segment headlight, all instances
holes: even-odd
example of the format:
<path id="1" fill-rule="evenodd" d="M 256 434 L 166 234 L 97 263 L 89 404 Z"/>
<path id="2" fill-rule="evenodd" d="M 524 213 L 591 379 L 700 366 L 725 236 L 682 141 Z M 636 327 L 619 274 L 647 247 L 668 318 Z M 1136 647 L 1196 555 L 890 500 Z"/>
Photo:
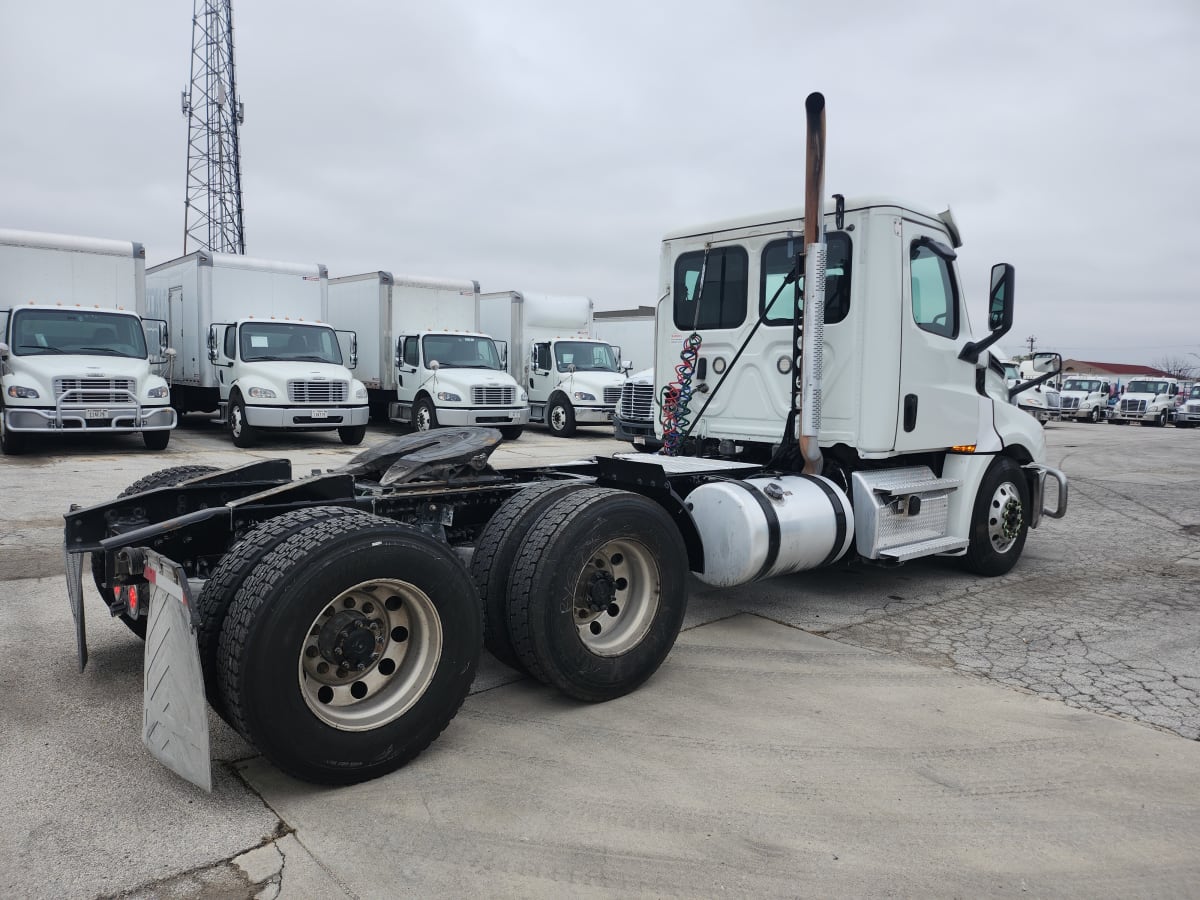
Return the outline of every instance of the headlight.
<path id="1" fill-rule="evenodd" d="M 365 387 L 361 387 L 356 390 L 355 395 L 355 399 L 366 399 L 368 395 L 367 389 Z"/>
<path id="2" fill-rule="evenodd" d="M 458 394 L 451 392 L 444 391 L 437 394 L 437 399 L 449 402 L 461 402 L 461 398 Z"/>
<path id="3" fill-rule="evenodd" d="M 169 387 L 165 385 L 162 386 L 148 389 L 147 395 L 149 398 L 156 399 L 167 398 L 169 395 Z"/>
<path id="4" fill-rule="evenodd" d="M 576 391 L 573 395 L 574 399 L 580 401 L 595 401 L 595 396 L 589 392 L 581 391 Z"/>
<path id="5" fill-rule="evenodd" d="M 277 396 L 274 390 L 260 387 L 251 387 L 247 392 L 249 397 L 257 399 L 273 399 Z"/>
<path id="6" fill-rule="evenodd" d="M 519 391 L 519 401 L 523 403 L 528 401 L 528 396 L 527 391 L 522 388 Z"/>
<path id="7" fill-rule="evenodd" d="M 24 399 L 34 399 L 39 397 L 39 393 L 35 389 L 31 388 L 13 385 L 9 387 L 7 392 L 10 397 Z"/>

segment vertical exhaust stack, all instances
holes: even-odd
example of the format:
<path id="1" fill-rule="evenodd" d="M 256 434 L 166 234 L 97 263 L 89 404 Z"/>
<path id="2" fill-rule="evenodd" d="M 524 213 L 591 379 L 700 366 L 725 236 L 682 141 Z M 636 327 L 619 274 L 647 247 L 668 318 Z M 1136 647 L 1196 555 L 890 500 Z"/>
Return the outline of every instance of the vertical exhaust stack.
<path id="1" fill-rule="evenodd" d="M 822 233 L 826 123 L 825 118 L 825 99 L 821 93 L 813 92 L 805 100 L 807 130 L 804 227 L 805 256 L 800 425 L 799 445 L 804 461 L 804 474 L 821 474 L 823 460 L 818 441 L 821 422 L 823 336 L 826 274 L 826 248 Z"/>

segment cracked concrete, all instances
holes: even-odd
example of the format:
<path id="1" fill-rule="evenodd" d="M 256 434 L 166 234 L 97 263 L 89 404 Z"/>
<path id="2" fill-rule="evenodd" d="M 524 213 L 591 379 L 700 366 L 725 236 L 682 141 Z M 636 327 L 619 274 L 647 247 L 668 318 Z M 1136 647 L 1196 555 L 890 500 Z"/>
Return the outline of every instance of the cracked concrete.
<path id="1" fill-rule="evenodd" d="M 897 569 L 843 566 L 729 590 L 713 590 L 693 581 L 685 636 L 665 667 L 684 665 L 678 708 L 660 701 L 654 727 L 640 738 L 651 755 L 661 727 L 677 728 L 719 693 L 722 679 L 750 678 L 752 695 L 807 696 L 816 686 L 827 692 L 807 714 L 813 728 L 855 728 L 837 698 L 840 681 L 819 681 L 805 667 L 785 673 L 762 667 L 805 659 L 785 642 L 771 651 L 754 643 L 730 655 L 709 634 L 728 634 L 739 612 L 826 636 L 830 648 L 856 646 L 909 663 L 968 676 L 963 683 L 992 684 L 1048 699 L 1052 707 L 1095 712 L 1195 740 L 1200 737 L 1200 458 L 1197 432 L 1053 424 L 1046 430 L 1052 460 L 1073 479 L 1070 514 L 1033 532 L 1017 570 L 999 579 L 975 579 L 947 561 L 925 561 Z M 12 851 L 0 863 L 0 892 L 6 896 L 259 897 L 376 895 L 360 871 L 332 866 L 324 818 L 287 812 L 318 807 L 324 796 L 352 820 L 357 789 L 326 793 L 279 777 L 215 716 L 210 720 L 217 760 L 214 795 L 205 798 L 146 760 L 138 742 L 140 661 L 135 640 L 89 601 L 93 661 L 83 677 L 73 672 L 56 518 L 69 502 L 92 503 L 159 467 L 193 461 L 225 466 L 247 459 L 203 422 L 177 433 L 167 453 L 101 451 L 73 444 L 54 456 L 0 462 L 6 502 L 0 548 L 0 580 L 7 581 L 12 602 L 0 607 L 0 655 L 17 663 L 0 670 L 0 789 L 11 810 L 0 839 Z M 483 891 L 554 894 L 569 886 L 584 893 L 635 890 L 639 882 L 598 873 L 599 856 L 572 857 L 570 872 L 558 872 L 531 848 L 497 844 L 492 857 L 470 856 L 470 840 L 458 854 L 410 835 L 402 839 L 426 856 L 400 865 L 405 874 L 444 865 L 448 874 L 424 885 L 448 895 L 459 864 Z M 500 722 L 497 704 L 519 687 L 511 730 L 517 762 L 523 722 L 594 719 L 583 743 L 632 741 L 614 707 L 586 708 L 559 702 L 488 657 L 472 692 L 464 727 Z M 438 779 L 447 758 L 474 760 L 483 789 L 464 834 L 507 812 L 490 800 L 494 745 L 472 747 L 457 723 L 423 760 L 392 779 L 404 790 L 381 804 L 437 830 L 444 815 L 413 778 Z M 1015 771 L 1003 784 L 982 783 L 970 769 L 949 774 L 928 763 L 942 752 L 930 745 L 908 777 L 968 796 L 1026 796 L 1040 789 Z M 334 465 L 354 453 L 322 435 L 255 450 L 255 457 L 289 456 L 299 468 Z M 550 444 L 570 458 L 614 449 L 603 441 L 523 440 L 502 449 L 511 466 L 539 461 Z M 759 864 L 796 859 L 726 799 L 725 819 L 735 818 Z M 1196 874 L 1180 862 L 1172 869 L 1114 871 L 1098 893 L 1174 883 L 1172 873 Z M 806 805 L 821 795 L 805 770 L 812 760 L 769 789 Z M 521 795 L 532 824 L 553 815 L 560 802 L 538 791 L 551 757 L 540 761 L 533 796 Z M 762 750 L 691 738 L 698 765 Z M 670 835 L 677 826 L 648 811 L 615 806 L 604 814 Z M 496 882 L 489 876 L 506 852 L 515 851 L 541 874 L 531 883 L 508 871 Z M 28 666 L 22 648 L 46 643 L 46 635 L 58 635 L 54 665 Z M 726 700 L 725 711 L 749 734 L 765 723 L 741 719 Z M 650 777 L 647 760 L 634 756 L 627 771 Z M 814 750 L 769 746 L 788 760 Z M 966 761 L 987 752 L 963 746 L 952 749 Z M 901 689 L 893 715 L 902 722 L 908 699 Z M 677 790 L 702 792 L 699 784 L 680 782 Z M 741 851 L 725 846 L 725 859 L 741 859 Z M 1194 819 L 1177 833 L 1200 832 Z M 405 793 L 421 800 L 410 812 Z M 631 703 L 652 702 L 641 690 Z"/>

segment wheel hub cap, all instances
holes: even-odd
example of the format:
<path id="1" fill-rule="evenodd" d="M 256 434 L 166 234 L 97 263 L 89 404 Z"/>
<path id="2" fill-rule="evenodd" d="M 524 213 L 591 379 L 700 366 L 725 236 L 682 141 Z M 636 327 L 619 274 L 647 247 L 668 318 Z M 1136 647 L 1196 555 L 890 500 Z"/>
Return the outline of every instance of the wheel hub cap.
<path id="1" fill-rule="evenodd" d="M 333 665 L 356 671 L 361 671 L 379 659 L 384 643 L 381 623 L 377 620 L 371 620 L 357 610 L 343 610 L 335 615 L 322 627 L 317 643 L 322 658 Z"/>

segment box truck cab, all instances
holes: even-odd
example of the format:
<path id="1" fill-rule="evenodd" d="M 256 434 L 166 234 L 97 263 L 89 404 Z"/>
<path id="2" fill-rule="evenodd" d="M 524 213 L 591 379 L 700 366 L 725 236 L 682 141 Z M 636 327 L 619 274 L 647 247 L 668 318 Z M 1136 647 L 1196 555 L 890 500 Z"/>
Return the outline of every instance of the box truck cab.
<path id="1" fill-rule="evenodd" d="M 328 282 L 325 266 L 271 261 L 203 250 L 147 270 L 146 308 L 167 321 L 171 343 L 178 353 L 171 371 L 172 398 L 179 412 L 215 411 L 237 447 L 253 446 L 262 430 L 336 431 L 344 444 L 356 445 L 363 440 L 369 415 L 366 387 L 349 372 L 356 364 L 356 336 L 351 332 L 340 335 L 349 348 L 344 355 L 338 335 L 327 322 Z"/>
<path id="2" fill-rule="evenodd" d="M 578 425 L 610 425 L 628 369 L 611 345 L 592 336 L 594 300 L 585 296 L 546 295 L 509 291 L 481 294 L 481 322 L 483 330 L 509 344 L 509 372 L 528 390 L 531 422 L 545 424 L 554 435 L 565 437 L 573 435 Z"/>
<path id="3" fill-rule="evenodd" d="M 479 329 L 479 284 L 474 281 L 400 275 L 379 271 L 330 279 L 330 317 L 336 325 L 376 337 L 361 343 L 360 368 L 372 408 L 393 421 L 424 431 L 441 426 L 483 425 L 498 428 L 506 439 L 518 439 L 529 419 L 528 394 L 506 370 L 506 348 Z"/>
<path id="4" fill-rule="evenodd" d="M 1175 418 L 1176 402 L 1179 391 L 1179 384 L 1175 378 L 1137 377 L 1129 381 L 1120 400 L 1111 411 L 1111 422 L 1122 425 L 1132 422 L 1139 422 L 1145 426 L 1164 426 Z"/>
<path id="5" fill-rule="evenodd" d="M 1111 383 L 1099 375 L 1075 374 L 1067 377 L 1060 391 L 1060 404 L 1062 418 L 1096 423 L 1107 419 L 1109 398 L 1111 391 Z"/>
<path id="6" fill-rule="evenodd" d="M 70 432 L 140 432 L 147 449 L 164 450 L 177 421 L 166 380 L 152 371 L 152 364 L 166 362 L 165 322 L 143 320 L 135 311 L 145 288 L 144 248 L 134 242 L 0 229 L 0 446 L 7 455 L 25 451 L 29 434 L 58 434 Z"/>

